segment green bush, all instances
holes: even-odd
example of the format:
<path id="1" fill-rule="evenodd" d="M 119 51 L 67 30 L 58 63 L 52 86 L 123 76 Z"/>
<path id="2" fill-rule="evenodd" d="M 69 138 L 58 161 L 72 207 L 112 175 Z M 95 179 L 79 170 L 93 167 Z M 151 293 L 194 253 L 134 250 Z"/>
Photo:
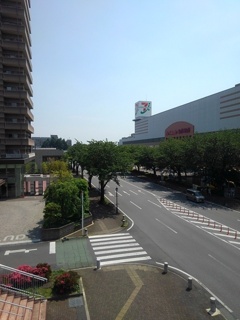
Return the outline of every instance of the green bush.
<path id="1" fill-rule="evenodd" d="M 52 202 L 50 202 L 45 206 L 44 211 L 44 220 L 43 227 L 46 228 L 55 228 L 64 225 L 64 220 L 61 213 L 61 209 L 60 205 L 57 204 Z"/>

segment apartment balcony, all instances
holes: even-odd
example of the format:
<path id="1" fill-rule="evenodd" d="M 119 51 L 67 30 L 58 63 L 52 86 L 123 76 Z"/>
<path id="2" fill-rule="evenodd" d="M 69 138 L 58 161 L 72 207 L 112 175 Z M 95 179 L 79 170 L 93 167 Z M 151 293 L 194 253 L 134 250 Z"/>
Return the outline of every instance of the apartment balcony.
<path id="1" fill-rule="evenodd" d="M 0 26 L 3 33 L 4 32 L 14 34 L 21 34 L 23 35 L 25 31 L 25 27 L 24 25 L 19 23 L 20 24 L 14 23 L 16 24 L 9 22 L 8 23 L 5 19 L 5 21 L 0 22 Z"/>
<path id="2" fill-rule="evenodd" d="M 19 34 L 23 36 L 25 40 L 28 44 L 30 47 L 31 45 L 31 40 L 30 35 L 26 28 L 24 24 L 7 22 L 6 20 L 2 22 L 1 21 L 0 25 L 2 32 L 4 32 L 12 34 Z"/>
<path id="3" fill-rule="evenodd" d="M 9 83 L 20 85 L 20 84 L 24 86 L 27 91 L 29 92 L 30 96 L 33 96 L 33 92 L 32 87 L 27 75 L 25 74 L 7 73 L 3 73 L 2 79 L 3 77 L 4 82 Z"/>
<path id="4" fill-rule="evenodd" d="M 31 91 L 32 95 L 33 94 L 31 85 L 32 83 L 32 78 L 28 79 L 28 76 L 24 71 L 20 73 L 21 72 L 7 71 L 2 73 L 2 77 L 3 81 L 15 83 L 22 83 L 22 84 L 26 83 L 30 92 Z"/>
<path id="5" fill-rule="evenodd" d="M 23 115 L 30 121 L 34 121 L 34 116 L 30 109 L 25 105 L 23 103 L 23 106 L 13 105 L 8 106 L 4 105 L 3 107 L 0 107 L 0 113 L 14 115 Z"/>
<path id="6" fill-rule="evenodd" d="M 28 102 L 29 105 L 32 109 L 33 107 L 33 103 L 29 94 L 28 91 L 24 90 L 11 90 L 13 89 L 7 90 L 5 89 L 3 92 L 3 97 L 6 98 L 19 99 L 23 99 Z"/>
<path id="7" fill-rule="evenodd" d="M 32 125 L 27 122 L 5 122 L 3 125 L 3 126 L 5 130 L 18 131 L 24 131 L 32 134 L 33 132 L 34 134 L 34 129 Z"/>
<path id="8" fill-rule="evenodd" d="M 23 73 L 6 72 L 3 72 L 2 75 L 3 82 L 4 81 L 15 83 L 19 83 L 24 84 L 26 80 L 26 75 Z"/>
<path id="9" fill-rule="evenodd" d="M 32 54 L 30 45 L 23 41 L 19 39 L 9 38 L 4 37 L 3 36 L 1 45 L 3 49 L 12 50 L 17 50 L 26 53 L 27 55 L 28 60 L 30 61 L 32 57 Z"/>
<path id="10" fill-rule="evenodd" d="M 1 153 L 0 158 L 5 159 L 30 159 L 35 157 L 35 153 L 22 153 L 16 154 L 8 153 L 4 153 L 6 154 L 2 154 Z"/>
<path id="11" fill-rule="evenodd" d="M 13 55 L 11 56 L 3 56 L 2 59 L 2 64 L 6 66 L 20 67 L 25 69 L 27 73 L 31 73 L 32 71 L 32 65 L 31 60 L 23 56 L 24 57 L 18 57 Z M 12 45 L 10 50 L 18 50 L 18 46 L 14 45 L 14 43 L 16 44 L 16 42 L 15 42 L 13 43 L 9 41 L 9 45 L 11 43 Z M 19 43 L 21 48 L 22 47 L 22 43 L 25 48 L 26 46 L 24 43 L 20 42 L 17 42 L 17 44 Z"/>
<path id="12" fill-rule="evenodd" d="M 2 15 L 5 15 L 9 17 L 16 18 L 16 11 L 17 9 L 18 16 L 22 18 L 24 17 L 24 10 L 22 6 L 15 4 L 7 3 L 9 4 L 5 3 L 4 4 L 0 4 L 0 13 L 1 11 Z"/>
<path id="13" fill-rule="evenodd" d="M 27 146 L 34 146 L 34 141 L 32 139 L 28 138 L 22 139 L 24 138 L 9 138 L 7 139 L 1 139 L 5 145 L 6 146 L 15 146 L 17 147 L 22 146 L 20 147 Z"/>

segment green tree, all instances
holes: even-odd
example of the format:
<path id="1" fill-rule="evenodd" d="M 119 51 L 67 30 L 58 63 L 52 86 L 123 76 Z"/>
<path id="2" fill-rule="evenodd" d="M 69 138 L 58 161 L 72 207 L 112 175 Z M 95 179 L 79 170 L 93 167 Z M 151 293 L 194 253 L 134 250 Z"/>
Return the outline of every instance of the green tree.
<path id="1" fill-rule="evenodd" d="M 57 204 L 52 202 L 48 202 L 50 203 L 47 203 L 44 209 L 44 220 L 43 227 L 46 228 L 59 227 L 65 224 L 65 220 L 63 218 L 61 213 L 61 209 L 60 205 Z"/>
<path id="2" fill-rule="evenodd" d="M 64 140 L 65 139 L 52 137 L 48 139 L 43 142 L 41 148 L 55 148 L 59 150 L 66 150 L 68 149 L 68 145 L 66 141 Z"/>
<path id="3" fill-rule="evenodd" d="M 43 162 L 42 165 L 42 172 L 45 174 L 49 174 L 55 177 L 62 179 L 67 179 L 72 177 L 72 175 L 68 168 L 68 165 L 66 161 L 59 160 L 55 160 L 53 161 Z"/>
<path id="4" fill-rule="evenodd" d="M 156 172 L 158 165 L 159 151 L 157 147 L 155 147 L 143 146 L 141 150 L 140 149 L 140 153 L 141 151 L 139 159 L 140 164 L 148 170 L 153 170 L 154 176 L 156 176 Z"/>
<path id="5" fill-rule="evenodd" d="M 219 185 L 223 184 L 227 177 L 227 171 L 228 171 L 239 165 L 239 152 L 240 142 L 239 144 L 240 136 L 240 130 L 227 130 L 214 133 L 210 133 L 203 135 L 204 143 L 204 152 L 203 157 L 205 166 L 207 170 L 208 175 L 212 177 Z"/>
<path id="6" fill-rule="evenodd" d="M 166 163 L 168 163 L 169 168 L 177 172 L 179 182 L 180 180 L 181 182 L 181 172 L 184 170 L 186 162 L 185 153 L 184 155 L 186 141 L 183 139 L 168 139 L 161 143 L 160 145 L 163 156 L 164 155 Z"/>
<path id="7" fill-rule="evenodd" d="M 81 177 L 83 178 L 84 171 L 86 167 L 88 160 L 88 147 L 87 145 L 82 143 L 82 142 L 77 141 L 73 146 L 68 149 L 67 154 L 68 157 L 71 162 L 71 166 L 77 175 L 78 175 L 78 169 L 80 166 L 81 170 Z"/>
<path id="8" fill-rule="evenodd" d="M 46 206 L 50 203 L 55 203 L 60 207 L 61 219 L 62 222 L 66 223 L 78 221 L 82 214 L 82 206 L 85 213 L 89 212 L 89 204 L 88 187 L 87 182 L 83 179 L 78 179 L 70 178 L 66 180 L 58 180 L 51 183 L 46 190 L 44 197 L 46 200 Z M 81 200 L 81 192 L 83 192 L 83 207 Z M 58 215 L 58 211 L 54 213 Z"/>
<path id="9" fill-rule="evenodd" d="M 97 176 L 99 181 L 100 189 L 100 202 L 104 204 L 104 191 L 107 184 L 110 180 L 114 180 L 119 185 L 118 176 L 122 174 L 128 170 L 131 161 L 127 157 L 123 157 L 123 153 L 121 149 L 113 142 L 105 141 L 97 141 L 93 140 L 89 142 L 88 149 L 88 161 L 87 168 L 89 176 Z M 91 185 L 88 186 L 91 187 Z"/>

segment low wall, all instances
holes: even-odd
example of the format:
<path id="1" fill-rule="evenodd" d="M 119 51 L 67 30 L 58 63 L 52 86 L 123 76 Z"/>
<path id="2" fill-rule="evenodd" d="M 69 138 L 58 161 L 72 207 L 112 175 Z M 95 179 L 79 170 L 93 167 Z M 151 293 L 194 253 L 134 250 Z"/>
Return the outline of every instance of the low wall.
<path id="1" fill-rule="evenodd" d="M 42 228 L 41 233 L 41 240 L 44 241 L 50 241 L 59 239 L 70 234 L 79 229 L 81 229 L 81 225 L 76 229 L 75 225 L 74 223 L 70 223 L 66 225 L 58 228 L 50 228 L 46 229 Z M 92 216 L 88 216 L 90 217 L 84 219 L 84 227 L 86 227 L 91 224 L 92 224 Z"/>

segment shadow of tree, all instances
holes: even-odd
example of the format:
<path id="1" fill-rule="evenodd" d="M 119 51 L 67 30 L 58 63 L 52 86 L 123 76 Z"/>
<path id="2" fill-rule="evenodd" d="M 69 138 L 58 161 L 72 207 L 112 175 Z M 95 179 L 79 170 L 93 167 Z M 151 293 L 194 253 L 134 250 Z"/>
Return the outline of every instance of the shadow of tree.
<path id="1" fill-rule="evenodd" d="M 36 240 L 34 241 L 41 239 L 41 232 L 43 224 L 43 219 L 42 219 L 35 223 L 38 225 L 32 229 L 29 229 L 27 235 L 26 235 L 29 239 L 33 241 Z"/>
<path id="2" fill-rule="evenodd" d="M 94 220 L 109 218 L 115 219 L 118 215 L 116 212 L 115 204 L 114 206 L 112 203 L 108 203 L 102 204 L 98 201 L 100 201 L 100 196 L 98 190 L 92 188 L 89 192 L 90 207 L 90 211 Z"/>

